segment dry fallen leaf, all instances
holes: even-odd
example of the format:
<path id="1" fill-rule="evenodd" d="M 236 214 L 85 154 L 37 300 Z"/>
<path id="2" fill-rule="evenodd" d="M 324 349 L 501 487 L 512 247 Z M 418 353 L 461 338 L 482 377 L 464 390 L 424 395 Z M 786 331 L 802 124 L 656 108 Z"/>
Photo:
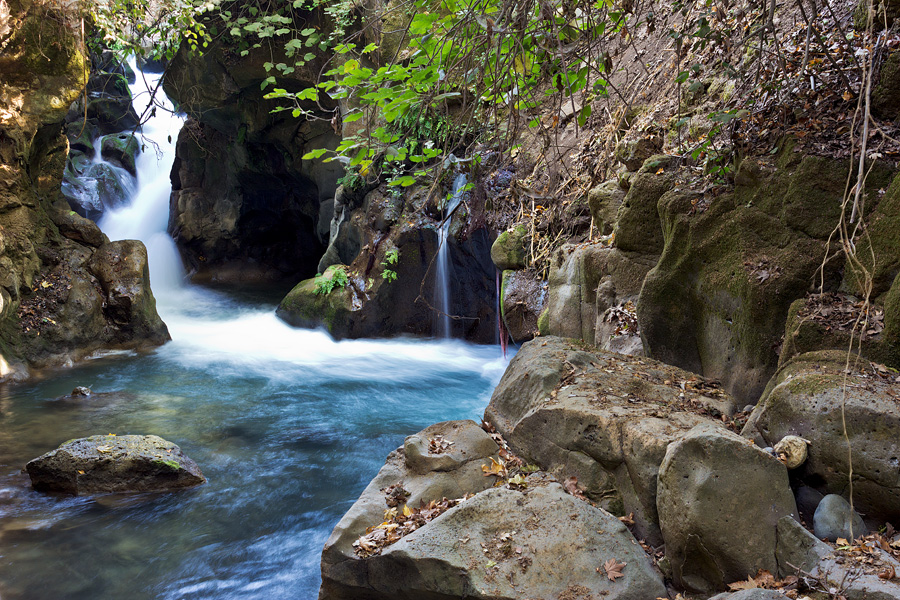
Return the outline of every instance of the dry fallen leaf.
<path id="1" fill-rule="evenodd" d="M 878 573 L 878 578 L 885 580 L 891 580 L 896 577 L 896 573 L 895 568 L 890 564 L 888 568 Z"/>
<path id="2" fill-rule="evenodd" d="M 609 580 L 614 581 L 620 577 L 624 577 L 622 571 L 626 565 L 626 563 L 619 563 L 613 558 L 606 561 L 603 566 Z"/>

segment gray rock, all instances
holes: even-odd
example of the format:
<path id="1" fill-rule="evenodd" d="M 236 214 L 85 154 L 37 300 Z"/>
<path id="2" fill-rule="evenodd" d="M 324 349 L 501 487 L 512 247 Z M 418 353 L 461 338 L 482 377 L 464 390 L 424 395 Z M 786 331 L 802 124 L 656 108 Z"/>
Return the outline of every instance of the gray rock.
<path id="1" fill-rule="evenodd" d="M 657 506 L 667 556 L 672 563 L 674 584 L 690 590 L 707 593 L 725 589 L 726 584 L 754 575 L 761 569 L 776 572 L 776 524 L 781 517 L 796 514 L 796 505 L 788 483 L 787 470 L 778 460 L 734 433 L 708 425 L 699 425 L 669 446 L 659 470 Z M 744 537 L 735 532 L 752 532 Z"/>
<path id="2" fill-rule="evenodd" d="M 131 337 L 141 338 L 149 342 L 160 344 L 170 339 L 167 328 L 156 311 L 156 302 L 150 288 L 149 271 L 146 248 L 142 242 L 135 240 L 123 240 L 108 243 L 97 249 L 91 258 L 89 265 L 91 271 L 97 278 L 105 296 L 105 304 L 104 311 L 109 320 L 116 324 L 121 333 Z"/>
<path id="3" fill-rule="evenodd" d="M 840 408 L 843 403 L 853 457 L 854 489 L 854 503 L 861 512 L 874 518 L 896 522 L 900 517 L 900 439 L 895 433 L 900 430 L 900 414 L 897 410 L 896 396 L 900 387 L 888 379 L 870 376 L 874 369 L 868 361 L 853 361 L 848 382 L 854 392 L 844 395 L 846 351 L 823 351 L 798 355 L 781 368 L 747 422 L 743 432 L 744 437 L 753 437 L 761 445 L 775 442 L 787 435 L 798 435 L 811 441 L 808 458 L 802 469 L 801 478 L 825 483 L 816 487 L 826 493 L 846 494 L 848 483 L 847 443 L 844 438 Z"/>
<path id="4" fill-rule="evenodd" d="M 46 492 L 59 492 L 77 495 L 95 493 L 160 491 L 194 486 L 207 482 L 196 463 L 182 453 L 178 446 L 154 435 L 99 435 L 69 441 L 63 444 L 59 448 L 29 462 L 25 467 L 35 490 Z"/>
<path id="5" fill-rule="evenodd" d="M 485 420 L 493 424 L 518 454 L 548 470 L 561 479 L 576 475 L 579 485 L 590 499 L 618 514 L 634 513 L 634 533 L 653 544 L 661 542 L 657 516 L 657 473 L 669 443 L 698 424 L 711 422 L 716 428 L 723 425 L 689 410 L 700 405 L 705 394 L 715 394 L 714 385 L 706 392 L 697 391 L 706 384 L 694 375 L 649 359 L 628 357 L 601 351 L 587 352 L 571 341 L 543 336 L 523 345 L 508 367 L 485 412 Z M 680 382 L 695 381 L 682 392 Z"/>
<path id="6" fill-rule="evenodd" d="M 840 538 L 851 540 L 868 533 L 868 529 L 859 514 L 852 509 L 848 501 L 836 494 L 828 494 L 820 501 L 814 513 L 814 532 L 817 538 L 834 541 Z"/>
<path id="7" fill-rule="evenodd" d="M 552 258 L 549 279 L 548 314 L 547 318 L 548 334 L 581 339 L 588 343 L 601 345 L 608 342 L 609 332 L 603 317 L 607 309 L 637 298 L 644 278 L 656 263 L 658 256 L 630 253 L 596 244 L 575 246 L 567 245 L 558 250 Z"/>
<path id="8" fill-rule="evenodd" d="M 713 596 L 708 600 L 785 600 L 787 596 L 778 591 L 755 588 L 757 589 L 743 590 L 733 593 L 724 593 Z"/>
<path id="9" fill-rule="evenodd" d="M 114 163 L 128 171 L 132 176 L 136 176 L 136 156 L 140 153 L 141 149 L 136 137 L 130 133 L 120 133 L 103 136 L 100 141 L 101 149 L 101 155 L 103 159 Z"/>
<path id="10" fill-rule="evenodd" d="M 777 543 L 778 577 L 796 575 L 799 569 L 807 573 L 826 589 L 840 590 L 840 595 L 849 600 L 900 600 L 900 585 L 894 582 L 880 579 L 867 565 L 835 555 L 832 547 L 824 543 L 789 516 L 778 521 L 777 532 Z M 891 556 L 886 553 L 881 553 L 879 558 L 900 573 L 900 564 Z"/>
<path id="11" fill-rule="evenodd" d="M 623 524 L 611 515 L 565 492 L 561 485 L 532 474 L 523 490 L 495 488 L 477 494 L 384 549 L 381 554 L 364 559 L 351 556 L 335 556 L 331 538 L 323 554 L 323 581 L 319 600 L 344 600 L 364 598 L 368 600 L 402 600 L 466 598 L 491 599 L 585 597 L 638 600 L 667 596 L 661 577 Z M 602 564 L 611 559 L 624 564 L 623 577 L 610 582 Z"/>
<path id="12" fill-rule="evenodd" d="M 603 183 L 590 190 L 588 194 L 588 201 L 595 230 L 601 235 L 608 235 L 613 231 L 618 210 L 621 205 L 626 194 L 619 184 L 618 180 L 614 179 Z"/>
<path id="13" fill-rule="evenodd" d="M 502 297 L 502 318 L 509 334 L 515 343 L 522 343 L 533 338 L 538 330 L 538 319 L 547 301 L 547 283 L 536 278 L 535 274 L 520 270 L 505 270 L 502 275 L 501 293 Z"/>

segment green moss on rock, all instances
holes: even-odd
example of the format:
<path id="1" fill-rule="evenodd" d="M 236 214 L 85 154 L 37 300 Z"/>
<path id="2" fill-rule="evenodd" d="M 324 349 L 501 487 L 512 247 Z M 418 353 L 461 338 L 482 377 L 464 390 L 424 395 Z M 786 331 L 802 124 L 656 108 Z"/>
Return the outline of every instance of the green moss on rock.
<path id="1" fill-rule="evenodd" d="M 509 230 L 501 233 L 494 242 L 490 250 L 492 262 L 501 270 L 516 270 L 526 268 L 526 244 L 528 240 L 528 229 L 525 223 L 521 223 Z"/>

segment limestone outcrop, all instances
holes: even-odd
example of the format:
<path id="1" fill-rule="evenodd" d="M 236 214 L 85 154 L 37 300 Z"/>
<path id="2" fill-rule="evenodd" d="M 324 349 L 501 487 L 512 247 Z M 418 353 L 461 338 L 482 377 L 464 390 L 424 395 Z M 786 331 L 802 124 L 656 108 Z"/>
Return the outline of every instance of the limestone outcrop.
<path id="1" fill-rule="evenodd" d="M 515 452 L 562 479 L 574 476 L 587 497 L 617 514 L 633 514 L 635 534 L 655 545 L 662 541 L 657 510 L 657 477 L 669 444 L 697 425 L 708 423 L 723 428 L 721 416 L 734 412 L 733 401 L 720 387 L 695 375 L 650 359 L 629 357 L 607 352 L 583 349 L 573 342 L 553 337 L 540 337 L 522 346 L 499 383 L 484 416 L 509 443 Z"/>
<path id="2" fill-rule="evenodd" d="M 517 484 L 493 487 L 495 476 L 485 477 L 481 467 L 493 463 L 498 447 L 474 422 L 450 422 L 433 426 L 407 439 L 403 447 L 390 455 L 384 467 L 332 533 L 323 551 L 321 600 L 361 599 L 478 598 L 484 599 L 598 597 L 636 600 L 666 596 L 661 576 L 621 522 L 608 513 L 566 492 L 561 485 L 539 472 L 524 478 Z M 422 511 L 411 513 L 423 522 L 397 540 L 366 530 L 383 522 L 388 514 L 399 514 L 422 505 Z M 441 503 L 448 492 L 474 494 L 436 515 L 428 513 L 431 500 Z M 611 576 L 606 569 L 614 568 L 620 576 Z"/>

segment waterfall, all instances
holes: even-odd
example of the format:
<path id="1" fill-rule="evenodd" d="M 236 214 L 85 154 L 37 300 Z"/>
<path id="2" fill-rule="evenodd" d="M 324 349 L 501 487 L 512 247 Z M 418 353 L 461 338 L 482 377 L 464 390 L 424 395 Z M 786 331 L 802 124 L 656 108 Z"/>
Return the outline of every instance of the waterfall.
<path id="1" fill-rule="evenodd" d="M 156 95 L 154 108 L 150 106 L 154 101 L 152 91 L 158 88 L 161 74 L 141 73 L 132 58 L 131 65 L 138 76 L 130 87 L 136 112 L 142 116 L 149 107 L 152 117 L 144 123 L 139 138 L 142 148 L 135 161 L 137 181 L 131 203 L 127 206 L 107 210 L 97 225 L 113 240 L 136 239 L 143 241 L 147 248 L 151 277 L 151 286 L 159 300 L 160 292 L 175 291 L 183 286 L 183 267 L 174 241 L 167 231 L 171 190 L 170 173 L 175 157 L 175 142 L 183 123 L 183 118 L 175 114 L 171 101 L 159 90 Z"/>
<path id="2" fill-rule="evenodd" d="M 445 207 L 443 220 L 439 230 L 439 246 L 436 261 L 434 302 L 437 311 L 434 329 L 435 337 L 451 338 L 451 321 L 450 317 L 451 309 L 450 303 L 449 258 L 448 241 L 453 213 L 461 201 L 467 181 L 466 175 L 460 172 L 454 180 L 451 193 Z"/>

